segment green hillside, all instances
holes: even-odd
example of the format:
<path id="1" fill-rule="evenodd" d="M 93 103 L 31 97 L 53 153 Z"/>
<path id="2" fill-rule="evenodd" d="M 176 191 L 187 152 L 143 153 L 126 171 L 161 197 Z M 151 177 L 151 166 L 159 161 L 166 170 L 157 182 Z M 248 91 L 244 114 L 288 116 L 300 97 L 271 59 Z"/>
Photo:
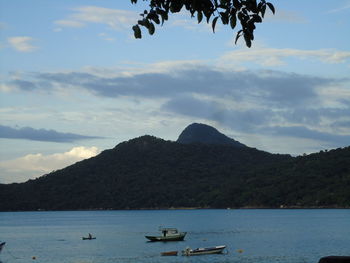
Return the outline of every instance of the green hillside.
<path id="1" fill-rule="evenodd" d="M 274 154 L 247 147 L 235 147 L 231 145 L 196 143 L 185 144 L 164 140 L 150 136 L 143 136 L 120 144 L 112 149 L 104 151 L 97 156 L 43 176 L 37 179 L 17 184 L 0 185 L 0 211 L 27 210 L 125 209 L 196 207 L 216 208 L 237 207 L 350 207 L 350 147 L 298 157 Z"/>

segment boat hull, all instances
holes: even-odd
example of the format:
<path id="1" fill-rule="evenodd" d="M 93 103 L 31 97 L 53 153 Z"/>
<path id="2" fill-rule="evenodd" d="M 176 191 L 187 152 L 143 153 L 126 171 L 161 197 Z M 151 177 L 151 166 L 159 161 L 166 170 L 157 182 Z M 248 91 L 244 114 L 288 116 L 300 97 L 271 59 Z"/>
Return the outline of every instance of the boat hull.
<path id="1" fill-rule="evenodd" d="M 217 247 L 199 248 L 193 250 L 191 249 L 186 249 L 181 253 L 185 256 L 206 255 L 211 254 L 222 254 L 224 249 L 227 247 L 225 246 L 215 246 Z"/>
<path id="2" fill-rule="evenodd" d="M 92 238 L 88 237 L 82 237 L 82 240 L 93 240 L 97 238 L 95 237 L 90 237 Z"/>
<path id="3" fill-rule="evenodd" d="M 1 252 L 6 243 L 7 242 L 4 242 L 0 243 L 0 252 Z"/>
<path id="4" fill-rule="evenodd" d="M 174 236 L 145 236 L 147 239 L 153 242 L 160 241 L 166 242 L 167 241 L 183 241 L 185 237 L 186 233 L 182 233 L 182 234 Z"/>

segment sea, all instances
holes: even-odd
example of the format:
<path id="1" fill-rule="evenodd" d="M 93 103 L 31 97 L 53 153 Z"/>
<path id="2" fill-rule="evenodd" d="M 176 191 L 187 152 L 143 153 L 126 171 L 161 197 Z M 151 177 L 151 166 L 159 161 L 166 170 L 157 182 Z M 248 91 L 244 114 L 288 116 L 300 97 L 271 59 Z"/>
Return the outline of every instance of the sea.
<path id="1" fill-rule="evenodd" d="M 0 255 L 0 263 L 26 263 L 30 262 L 51 263 L 180 263 L 294 263 L 317 263 L 321 257 L 332 255 L 350 255 L 350 209 L 225 209 L 219 210 L 205 209 L 193 210 L 144 210 L 112 211 L 68 211 L 8 212 L 0 212 L 0 241 L 5 241 L 6 245 Z M 168 242 L 148 242 L 144 235 L 157 235 L 160 227 L 175 227 L 188 233 L 184 241 Z M 195 256 L 182 256 L 181 251 L 188 247 L 193 248 L 218 246 L 226 244 L 227 248 L 223 254 Z M 161 252 L 179 250 L 179 256 L 161 256 Z M 97 238 L 94 240 L 81 240 L 89 233 Z"/>

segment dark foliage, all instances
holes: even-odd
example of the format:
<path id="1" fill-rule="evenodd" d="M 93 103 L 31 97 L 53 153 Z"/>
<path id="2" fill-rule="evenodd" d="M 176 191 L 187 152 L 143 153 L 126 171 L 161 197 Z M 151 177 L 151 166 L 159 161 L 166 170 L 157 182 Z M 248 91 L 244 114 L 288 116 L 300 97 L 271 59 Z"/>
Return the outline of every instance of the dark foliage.
<path id="1" fill-rule="evenodd" d="M 218 20 L 220 19 L 223 25 L 228 25 L 233 29 L 236 27 L 237 23 L 241 25 L 241 29 L 237 33 L 235 43 L 243 35 L 245 42 L 248 47 L 251 47 L 251 43 L 254 39 L 255 23 L 261 23 L 265 15 L 267 6 L 275 14 L 275 9 L 272 4 L 263 0 L 258 1 L 256 0 L 143 0 L 149 2 L 149 10 L 145 10 L 140 16 L 142 17 L 133 28 L 135 38 L 142 38 L 142 35 L 140 26 L 146 27 L 150 35 L 153 35 L 155 31 L 155 24 L 160 25 L 167 21 L 170 13 L 177 13 L 184 9 L 190 13 L 192 17 L 196 16 L 199 24 L 205 19 L 208 24 L 211 21 L 213 32 L 215 32 L 215 28 Z M 131 3 L 136 4 L 138 0 L 131 0 Z"/>
<path id="2" fill-rule="evenodd" d="M 118 145 L 113 149 L 104 151 L 98 156 L 79 162 L 64 169 L 50 173 L 37 179 L 18 184 L 0 185 L 0 211 L 25 210 L 119 209 L 190 207 L 225 208 L 230 207 L 307 207 L 350 207 L 350 147 L 293 158 L 288 155 L 272 154 L 247 147 L 234 147 L 227 145 L 185 144 L 163 140 L 150 136 L 143 136 Z"/>

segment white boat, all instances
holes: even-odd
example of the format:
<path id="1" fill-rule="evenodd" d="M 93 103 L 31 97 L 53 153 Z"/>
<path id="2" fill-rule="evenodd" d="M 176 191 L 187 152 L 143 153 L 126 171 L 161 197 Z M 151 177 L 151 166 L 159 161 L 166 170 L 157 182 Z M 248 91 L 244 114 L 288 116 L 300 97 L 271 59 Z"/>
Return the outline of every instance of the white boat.
<path id="1" fill-rule="evenodd" d="M 214 254 L 219 254 L 223 253 L 223 251 L 226 247 L 225 245 L 221 245 L 221 246 L 208 247 L 204 248 L 199 248 L 193 249 L 189 248 L 189 247 L 182 251 L 182 255 L 187 256 L 201 255 Z"/>
<path id="2" fill-rule="evenodd" d="M 180 241 L 184 240 L 185 235 L 186 237 L 187 232 L 180 232 L 175 228 L 160 228 L 162 235 L 158 236 L 144 236 L 151 241 Z"/>

